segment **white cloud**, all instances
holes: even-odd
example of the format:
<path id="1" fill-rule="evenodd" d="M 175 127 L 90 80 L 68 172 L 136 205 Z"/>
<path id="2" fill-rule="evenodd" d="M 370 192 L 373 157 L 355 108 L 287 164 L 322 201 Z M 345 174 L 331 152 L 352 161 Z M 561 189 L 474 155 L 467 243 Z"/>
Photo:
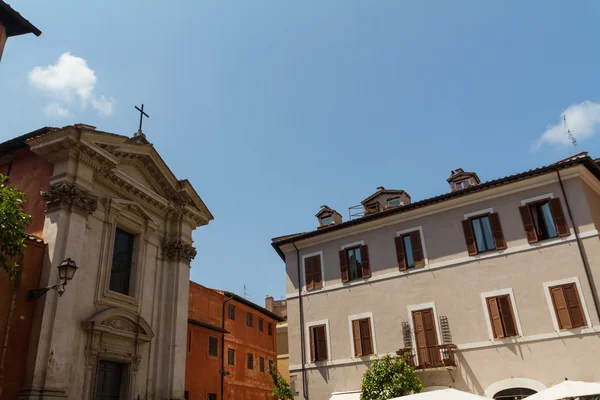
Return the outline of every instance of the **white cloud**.
<path id="1" fill-rule="evenodd" d="M 69 53 L 63 53 L 54 65 L 49 65 L 45 67 L 37 66 L 29 73 L 29 79 L 31 84 L 49 95 L 55 100 L 54 104 L 49 104 L 45 110 L 56 111 L 60 116 L 65 116 L 65 110 L 70 116 L 70 111 L 66 108 L 78 104 L 83 109 L 90 106 L 103 115 L 111 115 L 115 99 L 94 93 L 97 80 L 96 72 L 91 69 L 83 58 L 74 56 Z"/>
<path id="2" fill-rule="evenodd" d="M 57 118 L 64 118 L 72 116 L 72 113 L 67 109 L 63 107 L 58 103 L 49 103 L 43 110 L 44 112 L 47 116 Z"/>
<path id="3" fill-rule="evenodd" d="M 549 125 L 545 131 L 533 146 L 533 150 L 538 150 L 542 145 L 547 144 L 567 146 L 572 145 L 566 133 L 563 121 L 563 115 L 566 116 L 568 127 L 571 132 L 578 142 L 593 137 L 600 128 L 600 104 L 589 101 L 585 101 L 579 104 L 574 104 L 570 106 L 561 114 L 559 122 L 554 125 Z"/>

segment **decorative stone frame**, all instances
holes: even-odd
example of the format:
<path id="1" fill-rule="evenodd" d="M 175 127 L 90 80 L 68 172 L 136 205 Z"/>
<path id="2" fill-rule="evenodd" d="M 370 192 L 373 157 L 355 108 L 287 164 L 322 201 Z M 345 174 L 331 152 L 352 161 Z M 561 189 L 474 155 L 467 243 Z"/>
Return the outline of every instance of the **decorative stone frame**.
<path id="1" fill-rule="evenodd" d="M 134 312 L 138 310 L 141 300 L 145 262 L 147 250 L 147 238 L 149 234 L 157 229 L 159 225 L 152 218 L 140 205 L 132 201 L 120 199 L 109 198 L 104 200 L 104 209 L 105 215 L 102 236 L 100 263 L 96 288 L 96 303 L 118 307 L 122 307 Z M 130 279 L 130 290 L 128 295 L 116 292 L 110 290 L 110 278 L 115 236 L 117 228 L 121 229 L 135 235 L 132 267 Z"/>
<path id="2" fill-rule="evenodd" d="M 88 393 L 88 398 L 95 398 L 99 361 L 104 360 L 118 362 L 126 365 L 127 381 L 122 394 L 123 398 L 133 398 L 136 376 L 141 360 L 140 346 L 149 342 L 153 339 L 154 335 L 148 323 L 141 317 L 125 310 L 113 309 L 107 309 L 99 312 L 81 325 L 88 333 L 85 354 L 84 393 Z"/>

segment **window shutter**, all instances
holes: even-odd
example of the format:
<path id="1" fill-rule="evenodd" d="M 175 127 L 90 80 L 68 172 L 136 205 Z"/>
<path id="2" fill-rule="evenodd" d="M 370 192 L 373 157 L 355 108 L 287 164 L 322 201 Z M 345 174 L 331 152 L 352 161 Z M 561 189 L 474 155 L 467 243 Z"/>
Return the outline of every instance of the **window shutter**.
<path id="1" fill-rule="evenodd" d="M 305 277 L 306 290 L 309 291 L 314 289 L 313 272 L 313 260 L 312 262 L 313 257 L 308 257 L 304 259 Z"/>
<path id="2" fill-rule="evenodd" d="M 529 206 L 526 205 L 519 207 L 520 214 L 527 237 L 528 243 L 535 243 L 539 241 L 537 235 L 530 211 Z"/>
<path id="3" fill-rule="evenodd" d="M 311 361 L 313 364 L 316 360 L 316 354 L 315 331 L 315 327 L 310 327 L 309 330 L 310 341 Z"/>
<path id="4" fill-rule="evenodd" d="M 397 257 L 398 266 L 399 270 L 407 270 L 404 252 L 404 249 L 402 236 L 398 236 L 395 238 L 395 242 Z"/>
<path id="5" fill-rule="evenodd" d="M 420 231 L 416 231 L 411 233 L 410 232 L 410 236 L 413 254 L 413 258 L 415 267 L 424 267 L 425 263 L 424 256 L 422 248 L 422 244 L 420 235 Z"/>
<path id="6" fill-rule="evenodd" d="M 504 325 L 504 329 L 505 337 L 517 336 L 518 334 L 514 317 L 512 310 L 512 306 L 510 296 L 504 296 L 498 298 L 499 305 L 500 311 Z"/>
<path id="7" fill-rule="evenodd" d="M 561 204 L 560 199 L 556 198 L 549 199 L 549 204 L 554 221 L 558 235 L 561 237 L 570 236 L 570 232 Z"/>
<path id="8" fill-rule="evenodd" d="M 370 261 L 369 262 L 368 245 L 364 245 L 360 247 L 361 264 L 362 270 L 362 277 L 365 278 L 370 278 L 371 276 Z"/>
<path id="9" fill-rule="evenodd" d="M 359 357 L 363 355 L 361 341 L 360 325 L 360 321 L 359 320 L 356 320 L 352 321 L 353 332 L 354 348 L 354 352 L 356 357 Z"/>
<path id="10" fill-rule="evenodd" d="M 413 311 L 413 317 L 414 331 L 416 342 L 418 361 L 419 366 L 429 364 L 429 354 L 427 346 L 427 339 L 423 317 L 423 310 L 419 311 Z"/>
<path id="11" fill-rule="evenodd" d="M 471 221 L 467 219 L 468 220 L 463 220 L 462 223 L 465 239 L 468 252 L 469 256 L 472 256 L 477 254 L 477 248 L 475 243 L 473 230 L 472 228 Z"/>
<path id="12" fill-rule="evenodd" d="M 320 326 L 315 328 L 316 332 L 317 352 L 318 352 L 319 360 L 326 360 L 328 357 L 327 349 L 326 332 L 326 326 Z"/>
<path id="13" fill-rule="evenodd" d="M 562 287 L 554 287 L 550 289 L 552 295 L 553 303 L 558 321 L 559 327 L 561 329 L 571 329 L 573 326 L 571 321 L 567 304 Z"/>
<path id="14" fill-rule="evenodd" d="M 494 338 L 503 338 L 505 337 L 503 328 L 501 318 L 498 302 L 497 298 L 493 297 L 487 299 L 488 307 Z"/>
<path id="15" fill-rule="evenodd" d="M 370 325 L 370 319 L 369 318 L 360 320 L 360 330 L 362 350 L 362 355 L 368 355 L 373 354 L 372 341 Z"/>
<path id="16" fill-rule="evenodd" d="M 313 257 L 313 263 L 312 261 L 313 271 L 313 283 L 314 289 L 320 289 L 323 287 L 323 283 L 321 265 L 321 257 L 318 255 Z"/>
<path id="17" fill-rule="evenodd" d="M 574 284 L 563 287 L 566 303 L 568 307 L 570 316 L 572 323 L 573 328 L 581 327 L 586 325 L 580 300 L 578 295 L 576 285 Z"/>
<path id="18" fill-rule="evenodd" d="M 341 250 L 339 253 L 341 275 L 341 277 L 342 282 L 348 282 L 349 280 L 348 266 L 347 255 L 346 250 Z"/>
<path id="19" fill-rule="evenodd" d="M 506 242 L 503 233 L 501 226 L 500 219 L 498 213 L 491 213 L 489 216 L 489 220 L 492 233 L 496 250 L 502 250 L 507 248 Z"/>

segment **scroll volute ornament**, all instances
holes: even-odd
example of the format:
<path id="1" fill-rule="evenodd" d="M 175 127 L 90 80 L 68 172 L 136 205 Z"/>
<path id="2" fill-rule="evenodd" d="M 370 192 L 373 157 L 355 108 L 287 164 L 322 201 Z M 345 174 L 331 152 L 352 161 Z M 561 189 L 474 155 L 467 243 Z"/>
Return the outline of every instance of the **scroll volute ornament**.
<path id="1" fill-rule="evenodd" d="M 194 259 L 197 253 L 195 247 L 180 240 L 171 241 L 165 240 L 163 243 L 163 250 L 164 258 L 170 261 L 174 261 L 179 262 L 181 261 L 189 263 Z"/>
<path id="2" fill-rule="evenodd" d="M 96 211 L 98 204 L 98 197 L 90 193 L 88 190 L 84 189 L 73 183 L 65 182 L 61 182 L 45 189 L 41 191 L 42 198 L 47 202 L 47 212 L 61 208 L 68 211 L 72 211 L 87 216 Z"/>

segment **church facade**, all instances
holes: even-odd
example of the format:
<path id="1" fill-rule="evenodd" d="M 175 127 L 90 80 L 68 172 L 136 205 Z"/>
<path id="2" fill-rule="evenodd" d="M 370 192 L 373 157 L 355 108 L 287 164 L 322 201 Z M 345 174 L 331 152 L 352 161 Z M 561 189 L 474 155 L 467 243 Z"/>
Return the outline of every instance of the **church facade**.
<path id="1" fill-rule="evenodd" d="M 190 262 L 197 253 L 191 242 L 193 230 L 208 223 L 214 218 L 188 180 L 177 179 L 154 148 L 139 130 L 132 138 L 100 131 L 89 125 L 78 124 L 61 128 L 44 128 L 0 145 L 0 172 L 9 176 L 10 182 L 25 191 L 37 239 L 43 243 L 44 252 L 39 271 L 39 288 L 59 284 L 58 265 L 68 257 L 77 263 L 78 270 L 61 295 L 52 290 L 36 301 L 23 306 L 32 308 L 26 355 L 4 362 L 23 363 L 21 376 L 17 377 L 19 399 L 184 399 Z M 16 288 L 17 305 L 23 304 L 29 287 Z M 17 326 L 20 322 L 18 308 L 10 323 Z"/>

